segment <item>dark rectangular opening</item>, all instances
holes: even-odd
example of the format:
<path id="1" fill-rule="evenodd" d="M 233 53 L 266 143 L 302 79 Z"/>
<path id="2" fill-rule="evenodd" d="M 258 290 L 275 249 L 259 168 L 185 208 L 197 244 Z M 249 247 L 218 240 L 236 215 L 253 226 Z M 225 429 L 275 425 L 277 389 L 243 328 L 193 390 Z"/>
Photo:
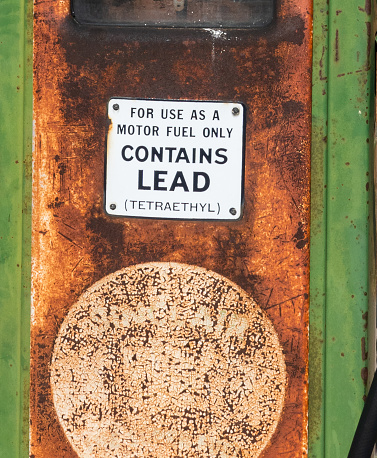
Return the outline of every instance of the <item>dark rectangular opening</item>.
<path id="1" fill-rule="evenodd" d="M 146 26 L 169 27 L 197 27 L 259 28 L 267 25 L 273 20 L 274 6 L 274 0 L 72 0 L 72 13 L 76 20 L 81 24 L 113 25 L 122 26 Z"/>

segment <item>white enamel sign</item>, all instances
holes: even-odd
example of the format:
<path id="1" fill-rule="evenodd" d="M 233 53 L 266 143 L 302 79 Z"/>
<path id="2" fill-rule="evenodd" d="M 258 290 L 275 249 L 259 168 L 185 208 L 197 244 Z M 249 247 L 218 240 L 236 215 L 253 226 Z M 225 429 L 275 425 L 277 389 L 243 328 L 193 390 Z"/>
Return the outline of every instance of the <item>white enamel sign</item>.
<path id="1" fill-rule="evenodd" d="M 111 215 L 154 218 L 220 220 L 236 220 L 240 218 L 242 209 L 243 167 L 244 106 L 238 103 L 154 100 L 135 100 L 114 98 L 109 101 L 108 114 L 110 121 L 107 142 L 107 151 L 105 204 L 107 213 Z"/>

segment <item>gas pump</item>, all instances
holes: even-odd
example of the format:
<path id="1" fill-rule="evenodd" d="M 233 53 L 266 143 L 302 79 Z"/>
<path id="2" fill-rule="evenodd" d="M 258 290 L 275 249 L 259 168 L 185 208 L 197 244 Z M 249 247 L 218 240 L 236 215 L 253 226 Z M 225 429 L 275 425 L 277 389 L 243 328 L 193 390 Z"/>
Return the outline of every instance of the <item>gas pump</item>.
<path id="1" fill-rule="evenodd" d="M 6 440 L 0 430 L 0 449 L 6 456 L 107 457 L 208 457 L 343 456 L 349 449 L 367 382 L 366 303 L 374 301 L 365 267 L 368 228 L 372 226 L 372 168 L 368 146 L 371 111 L 367 101 L 371 78 L 371 4 L 336 7 L 315 2 L 314 59 L 312 55 L 312 3 L 308 0 L 251 1 L 83 0 L 34 1 L 33 153 L 29 144 L 30 82 L 25 69 L 24 85 L 17 83 L 17 103 L 4 105 L 3 118 L 11 131 L 23 99 L 23 138 L 0 134 L 13 162 L 1 180 L 10 199 L 2 201 L 6 247 L 9 271 L 2 270 L 4 292 L 19 289 L 20 299 L 5 307 L 1 327 L 1 371 L 8 381 L 0 387 L 1 416 L 19 439 Z M 311 234 L 310 376 L 309 381 L 309 239 Z M 31 153 L 33 162 L 33 212 L 31 231 L 29 173 Z M 356 36 L 370 47 L 351 49 L 346 39 Z M 20 205 L 14 205 L 14 183 L 20 183 Z M 16 34 L 18 40 L 30 50 L 30 35 Z M 0 44 L 14 45 L 2 29 Z M 30 68 L 31 60 L 25 57 L 16 67 Z M 369 339 L 369 357 L 373 363 L 373 339 Z M 32 234 L 31 262 L 29 258 L 28 231 Z M 348 255 L 354 260 L 351 276 Z M 12 63 L 21 47 L 8 58 Z M 363 41 L 361 29 L 370 35 Z"/>

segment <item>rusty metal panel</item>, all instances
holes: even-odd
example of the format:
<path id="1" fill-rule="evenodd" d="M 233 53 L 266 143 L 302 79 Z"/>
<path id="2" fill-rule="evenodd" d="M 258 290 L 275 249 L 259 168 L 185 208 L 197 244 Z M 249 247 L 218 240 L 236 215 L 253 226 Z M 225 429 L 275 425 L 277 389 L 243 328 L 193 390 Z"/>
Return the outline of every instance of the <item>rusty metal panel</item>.
<path id="1" fill-rule="evenodd" d="M 236 30 L 213 30 L 133 29 L 78 26 L 69 15 L 69 1 L 51 2 L 35 0 L 34 97 L 35 142 L 33 189 L 33 298 L 31 343 L 31 454 L 37 457 L 118 456 L 305 456 L 307 447 L 308 285 L 308 249 L 310 136 L 311 2 L 307 0 L 277 2 L 276 18 L 268 28 L 256 31 Z M 127 219 L 108 216 L 104 210 L 104 169 L 107 120 L 106 109 L 110 97 L 237 101 L 246 106 L 246 139 L 243 218 L 226 222 Z M 244 423 L 260 432 L 266 429 L 267 422 L 256 422 L 253 409 L 262 416 L 275 406 L 275 422 L 264 441 L 225 417 L 214 430 L 208 417 L 203 424 L 199 440 L 196 428 L 185 430 L 184 398 L 179 397 L 175 439 L 163 433 L 159 449 L 151 441 L 133 454 L 110 434 L 106 444 L 116 444 L 104 454 L 101 443 L 87 445 L 88 428 L 99 439 L 104 431 L 115 431 L 109 424 L 106 429 L 97 408 L 97 420 L 88 427 L 88 417 L 73 414 L 75 402 L 84 396 L 80 409 L 88 405 L 88 395 L 76 390 L 93 382 L 100 397 L 104 392 L 109 400 L 114 393 L 119 407 L 130 406 L 131 398 L 145 409 L 142 391 L 130 385 L 131 362 L 124 371 L 127 351 L 145 351 L 138 343 L 109 352 L 123 361 L 122 378 L 107 386 L 98 351 L 120 340 L 119 328 L 130 330 L 110 313 L 142 317 L 141 310 L 156 305 L 156 285 L 150 286 L 156 265 L 163 266 L 157 275 L 165 288 L 165 300 L 178 308 L 189 302 L 197 313 L 197 319 L 219 321 L 219 312 L 230 315 L 217 338 L 224 354 L 228 337 L 241 352 L 239 367 L 234 352 L 229 362 L 238 375 L 227 374 L 229 387 L 219 375 L 209 388 L 220 390 L 219 399 L 233 406 Z M 244 354 L 258 351 L 257 336 L 261 336 L 277 381 L 262 407 L 252 403 L 245 387 L 247 369 L 251 364 Z M 95 328 L 86 328 L 89 318 L 79 313 L 89 304 L 97 304 L 103 336 L 95 348 L 92 370 L 76 387 L 75 380 L 90 354 L 88 341 Z M 130 410 L 116 421 L 125 429 L 128 421 L 136 421 L 129 428 L 131 444 L 138 444 L 167 427 L 162 423 L 140 424 Z M 155 349 L 161 361 L 161 344 L 174 350 L 174 333 L 177 317 L 166 320 L 166 341 L 154 314 L 152 322 L 160 343 Z M 115 306 L 118 289 L 132 296 L 135 288 L 140 299 L 134 307 L 123 298 L 121 311 L 105 313 L 109 301 Z M 168 380 L 176 376 L 181 384 L 187 383 L 166 363 L 160 396 L 167 396 L 177 386 Z M 213 334 L 196 324 L 197 339 L 188 338 L 188 342 L 213 343 Z M 193 371 L 199 377 L 202 364 L 220 371 L 207 355 Z M 196 293 L 186 285 L 188 276 L 199 275 Z M 214 397 L 206 412 L 222 416 Z M 60 366 L 64 352 L 78 358 Z M 71 380 L 59 370 L 68 366 L 74 371 Z M 144 319 L 135 335 L 141 338 L 147 326 Z M 221 451 L 210 447 L 221 439 L 226 444 Z M 255 312 L 261 319 L 260 334 L 256 330 Z M 239 325 L 245 323 L 241 337 L 234 339 Z M 183 300 L 179 293 L 183 287 L 191 299 Z M 117 339 L 108 337 L 113 328 L 118 330 Z M 200 405 L 198 395 L 191 394 L 194 403 Z M 263 396 L 261 387 L 253 392 Z M 95 385 L 98 374 L 102 385 Z M 69 350 L 62 344 L 70 340 Z M 229 388 L 239 382 L 238 390 Z"/>

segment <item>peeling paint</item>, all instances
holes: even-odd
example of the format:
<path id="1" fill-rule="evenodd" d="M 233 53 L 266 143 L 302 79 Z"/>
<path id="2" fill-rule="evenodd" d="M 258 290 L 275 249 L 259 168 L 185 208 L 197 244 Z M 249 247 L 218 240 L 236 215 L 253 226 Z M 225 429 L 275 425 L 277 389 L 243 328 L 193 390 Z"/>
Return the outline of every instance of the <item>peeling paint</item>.
<path id="1" fill-rule="evenodd" d="M 88 290 L 70 310 L 58 334 L 51 362 L 51 380 L 54 403 L 61 424 L 72 445 L 80 457 L 148 456 L 152 450 L 154 457 L 212 457 L 216 455 L 237 457 L 245 453 L 257 458 L 269 443 L 279 421 L 284 402 L 286 374 L 283 354 L 273 327 L 259 307 L 238 287 L 217 274 L 193 266 L 171 263 L 152 263 L 124 269 L 101 280 Z"/>

